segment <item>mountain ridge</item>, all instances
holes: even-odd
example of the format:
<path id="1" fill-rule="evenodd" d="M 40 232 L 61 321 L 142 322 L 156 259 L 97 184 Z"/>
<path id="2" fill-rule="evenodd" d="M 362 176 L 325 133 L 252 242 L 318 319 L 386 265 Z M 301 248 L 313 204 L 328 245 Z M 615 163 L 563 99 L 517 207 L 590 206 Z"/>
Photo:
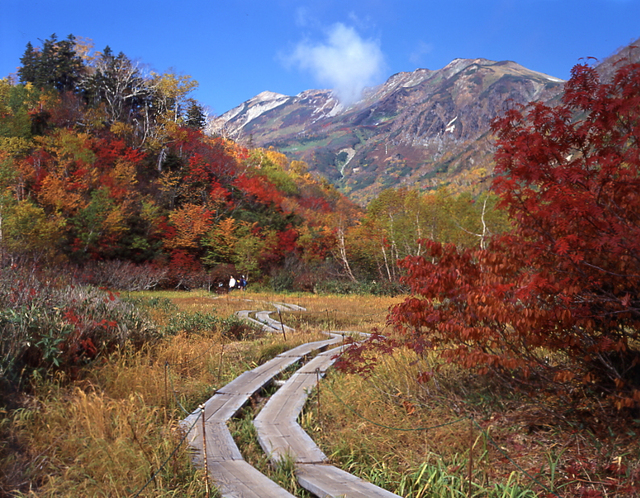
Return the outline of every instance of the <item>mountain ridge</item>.
<path id="1" fill-rule="evenodd" d="M 358 102 L 345 107 L 329 90 L 307 90 L 292 97 L 266 90 L 211 121 L 207 130 L 211 134 L 222 134 L 248 145 L 276 149 L 295 159 L 307 161 L 311 172 L 324 176 L 355 201 L 364 204 L 385 188 L 409 185 L 431 189 L 444 184 L 461 189 L 483 188 L 482 182 L 492 170 L 490 124 L 494 117 L 510 105 L 552 100 L 560 95 L 565 80 L 539 72 L 530 70 L 513 61 L 494 61 L 482 58 L 468 59 L 457 58 L 438 71 L 425 68 L 392 74 L 383 84 L 366 89 Z"/>

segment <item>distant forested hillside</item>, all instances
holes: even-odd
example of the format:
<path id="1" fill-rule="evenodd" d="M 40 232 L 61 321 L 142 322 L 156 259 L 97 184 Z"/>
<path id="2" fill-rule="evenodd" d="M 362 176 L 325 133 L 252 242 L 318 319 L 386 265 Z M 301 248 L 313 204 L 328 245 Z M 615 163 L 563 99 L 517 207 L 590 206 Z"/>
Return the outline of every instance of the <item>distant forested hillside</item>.
<path id="1" fill-rule="evenodd" d="M 328 281 L 391 286 L 398 284 L 397 259 L 421 251 L 416 237 L 427 236 L 477 243 L 481 231 L 480 216 L 487 204 L 468 197 L 453 197 L 444 192 L 425 194 L 404 189 L 388 191 L 373 202 L 367 214 L 337 191 L 329 182 L 308 172 L 308 166 L 271 149 L 249 149 L 222 137 L 203 134 L 207 118 L 204 107 L 189 95 L 199 84 L 188 75 L 149 72 L 143 65 L 108 47 L 96 52 L 89 40 L 70 37 L 59 41 L 54 34 L 39 47 L 27 44 L 17 77 L 0 80 L 0 251 L 4 263 L 32 262 L 50 265 L 70 265 L 90 282 L 115 288 L 128 288 L 216 286 L 233 275 L 247 275 L 250 281 L 261 280 L 279 289 L 311 290 Z"/>
<path id="2" fill-rule="evenodd" d="M 340 220 L 352 220 L 359 210 L 327 184 L 308 175 L 306 165 L 271 150 L 247 149 L 223 138 L 206 136 L 201 131 L 206 121 L 202 105 L 189 96 L 198 83 L 187 75 L 149 73 L 122 53 L 115 54 L 109 47 L 98 53 L 72 36 L 59 42 L 53 35 L 40 47 L 27 46 L 18 75 L 20 83 L 3 80 L 0 84 L 0 172 L 3 260 L 75 264 L 104 273 L 100 268 L 115 268 L 113 261 L 145 266 L 143 285 L 193 286 L 212 280 L 210 269 L 221 269 L 213 278 L 228 279 L 229 274 L 269 275 L 285 264 L 325 262 L 335 244 L 335 229 Z"/>

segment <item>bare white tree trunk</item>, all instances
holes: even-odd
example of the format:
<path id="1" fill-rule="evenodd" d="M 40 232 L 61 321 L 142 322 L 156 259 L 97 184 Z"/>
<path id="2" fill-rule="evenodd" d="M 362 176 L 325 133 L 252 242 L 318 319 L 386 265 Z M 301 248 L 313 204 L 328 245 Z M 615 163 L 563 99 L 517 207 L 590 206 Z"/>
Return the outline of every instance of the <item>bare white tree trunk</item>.
<path id="1" fill-rule="evenodd" d="M 383 256 L 386 272 L 387 270 L 388 279 L 391 283 L 392 279 L 393 281 L 389 265 L 387 253 L 384 246 L 384 242 L 382 245 L 381 243 L 381 249 Z"/>
<path id="2" fill-rule="evenodd" d="M 357 280 L 353 274 L 348 261 L 346 249 L 344 227 L 340 225 L 337 232 L 338 238 L 338 243 L 339 257 L 342 264 L 348 276 L 353 282 L 357 282 Z"/>

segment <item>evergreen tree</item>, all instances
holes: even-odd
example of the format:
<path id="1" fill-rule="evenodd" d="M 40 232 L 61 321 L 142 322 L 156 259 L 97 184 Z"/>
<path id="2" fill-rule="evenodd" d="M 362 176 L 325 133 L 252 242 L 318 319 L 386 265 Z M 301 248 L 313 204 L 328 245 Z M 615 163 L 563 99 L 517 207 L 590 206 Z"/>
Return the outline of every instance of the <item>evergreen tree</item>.
<path id="1" fill-rule="evenodd" d="M 18 71 L 19 81 L 22 83 L 31 83 L 35 82 L 38 68 L 39 58 L 39 53 L 34 48 L 30 41 L 28 43 L 25 52 L 20 60 L 21 66 Z"/>
<path id="2" fill-rule="evenodd" d="M 187 111 L 186 122 L 187 126 L 196 129 L 203 129 L 206 123 L 206 116 L 204 112 L 203 107 L 194 99 L 188 99 L 189 105 Z"/>
<path id="3" fill-rule="evenodd" d="M 56 34 L 52 34 L 50 38 L 44 41 L 42 51 L 37 51 L 29 41 L 21 61 L 22 65 L 18 72 L 21 83 L 31 83 L 38 88 L 52 88 L 61 92 L 77 90 L 84 71 L 84 65 L 82 59 L 75 53 L 75 36 L 69 35 L 66 40 L 58 42 Z"/>
<path id="4" fill-rule="evenodd" d="M 56 72 L 56 54 L 57 36 L 53 33 L 48 40 L 44 41 L 41 53 L 36 68 L 35 77 L 32 83 L 38 88 L 52 88 Z"/>
<path id="5" fill-rule="evenodd" d="M 82 59 L 76 54 L 75 47 L 75 36 L 69 35 L 66 40 L 60 41 L 56 46 L 55 61 L 55 73 L 53 76 L 53 85 L 59 92 L 72 91 L 76 91 L 80 83 L 84 70 L 84 65 Z"/>

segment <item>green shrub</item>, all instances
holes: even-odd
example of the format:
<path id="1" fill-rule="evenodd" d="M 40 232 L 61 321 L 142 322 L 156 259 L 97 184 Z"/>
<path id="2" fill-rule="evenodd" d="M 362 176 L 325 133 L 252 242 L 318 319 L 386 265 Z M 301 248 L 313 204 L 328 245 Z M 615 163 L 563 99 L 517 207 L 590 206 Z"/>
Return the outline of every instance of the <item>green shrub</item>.
<path id="1" fill-rule="evenodd" d="M 293 273 L 283 270 L 276 273 L 271 277 L 270 282 L 271 287 L 274 292 L 278 292 L 289 291 L 293 289 L 294 281 L 295 281 Z"/>
<path id="2" fill-rule="evenodd" d="M 193 313 L 179 312 L 169 318 L 169 321 L 163 329 L 164 334 L 174 335 L 181 332 L 189 334 L 202 334 L 215 331 L 218 327 L 220 320 L 215 314 L 197 312 Z"/>
<path id="3" fill-rule="evenodd" d="M 233 340 L 247 340 L 252 338 L 259 332 L 259 328 L 251 323 L 244 320 L 235 315 L 232 315 L 228 317 L 220 320 L 221 332 L 224 337 Z"/>
<path id="4" fill-rule="evenodd" d="M 156 329 L 145 313 L 138 310 L 134 304 L 121 299 L 114 294 L 91 287 L 70 285 L 34 271 L 10 268 L 0 270 L 0 376 L 15 381 L 21 372 L 59 370 L 71 371 L 102 355 L 129 344 L 138 347 L 159 337 Z"/>
<path id="5" fill-rule="evenodd" d="M 394 282 L 390 282 L 386 280 L 380 281 L 362 281 L 354 282 L 350 280 L 325 280 L 317 283 L 315 287 L 315 292 L 323 294 L 365 294 L 393 296 L 403 293 L 404 289 L 399 283 Z"/>

